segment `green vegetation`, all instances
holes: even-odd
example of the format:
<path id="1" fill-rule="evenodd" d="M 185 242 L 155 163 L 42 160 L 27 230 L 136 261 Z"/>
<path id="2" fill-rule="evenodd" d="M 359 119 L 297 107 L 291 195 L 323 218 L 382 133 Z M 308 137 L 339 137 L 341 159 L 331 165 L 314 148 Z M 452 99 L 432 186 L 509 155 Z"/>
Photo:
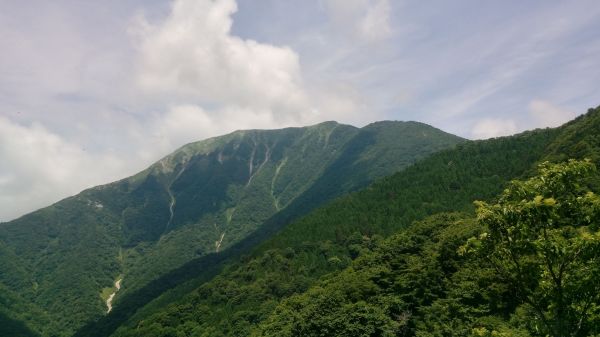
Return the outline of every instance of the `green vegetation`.
<path id="1" fill-rule="evenodd" d="M 495 270 L 502 282 L 513 290 L 515 295 L 524 306 L 523 311 L 533 318 L 530 325 L 535 325 L 542 335 L 557 336 L 586 336 L 593 332 L 600 332 L 600 274 L 600 197 L 589 189 L 582 178 L 595 173 L 595 167 L 590 161 L 580 162 L 572 160 L 563 165 L 542 164 L 540 168 L 540 175 L 525 182 L 514 182 L 501 196 L 498 204 L 492 205 L 480 202 L 477 213 L 480 223 L 488 229 L 477 238 L 472 238 L 464 248 L 464 252 L 475 251 Z"/>
<path id="2" fill-rule="evenodd" d="M 466 239 L 477 231 L 476 223 L 460 214 L 440 214 L 414 224 L 404 231 L 385 240 L 379 240 L 366 250 L 346 269 L 334 276 L 326 277 L 307 291 L 284 300 L 259 326 L 253 333 L 254 336 L 381 336 L 414 335 L 419 329 L 414 326 L 422 317 L 423 307 L 427 307 L 444 295 L 450 285 L 450 279 L 461 262 L 456 250 Z"/>
<path id="3" fill-rule="evenodd" d="M 600 218 L 600 198 L 585 186 L 584 178 L 596 170 L 591 163 L 573 161 L 563 164 L 541 166 L 540 175 L 526 181 L 514 181 L 493 206 L 481 202 L 477 212 L 478 222 L 456 214 L 442 214 L 428 218 L 378 244 L 353 262 L 351 266 L 335 276 L 323 280 L 305 292 L 283 301 L 254 332 L 254 336 L 448 336 L 589 336 L 600 332 L 599 292 L 600 288 L 600 234 L 598 226 Z"/>
<path id="4" fill-rule="evenodd" d="M 100 296 L 103 301 L 106 301 L 109 297 L 114 291 L 117 288 L 111 287 L 106 287 L 101 290 Z"/>
<path id="5" fill-rule="evenodd" d="M 204 268 L 189 272 L 196 265 L 193 261 L 206 256 L 209 262 L 219 250 L 218 260 L 233 253 L 224 253 L 258 231 L 275 217 L 279 226 L 342 194 L 364 187 L 377 178 L 396 172 L 434 152 L 454 146 L 464 140 L 421 123 L 380 122 L 361 129 L 330 122 L 309 127 L 262 131 L 258 130 L 242 131 L 185 146 L 135 176 L 110 184 L 93 188 L 14 221 L 0 225 L 0 284 L 15 301 L 5 312 L 7 318 L 25 322 L 27 328 L 44 336 L 67 336 L 88 321 L 104 316 L 107 311 L 102 289 L 111 288 L 117 275 L 123 275 L 123 287 L 115 298 L 115 307 L 135 309 L 179 282 L 205 272 Z M 27 317 L 22 315 L 35 310 L 44 314 Z M 132 297 L 128 305 L 120 303 Z M 140 291 L 144 300 L 139 303 Z M 56 324 L 47 324 L 48 318 Z"/>
<path id="6" fill-rule="evenodd" d="M 479 335 L 516 336 L 545 335 L 542 325 L 533 323 L 531 312 L 506 279 L 502 279 L 491 264 L 478 254 L 458 254 L 459 248 L 465 245 L 470 237 L 486 232 L 487 223 L 475 221 L 473 200 L 484 200 L 493 205 L 511 179 L 532 177 L 537 164 L 546 160 L 563 161 L 562 151 L 575 154 L 574 148 L 584 140 L 588 145 L 574 157 L 598 158 L 600 143 L 596 135 L 600 127 L 600 110 L 596 109 L 558 129 L 537 130 L 516 136 L 461 144 L 455 149 L 439 152 L 392 176 L 381 180 L 362 191 L 340 198 L 296 221 L 236 261 L 229 262 L 219 274 L 208 282 L 202 280 L 197 288 L 171 304 L 159 298 L 123 323 L 117 331 L 101 329 L 107 321 L 88 327 L 86 333 L 100 331 L 97 335 L 132 336 L 227 336 L 270 335 L 311 336 L 333 335 L 380 336 L 391 335 L 422 336 Z M 578 181 L 582 189 L 596 190 L 599 180 L 595 173 L 590 180 Z M 593 332 L 593 322 L 581 328 L 580 335 Z M 571 170 L 568 166 L 546 166 L 550 170 Z M 550 316 L 555 309 L 549 301 L 545 314 Z M 589 310 L 597 310 L 597 300 Z M 588 220 L 597 225 L 598 217 Z M 539 177 L 522 184 L 532 184 Z"/>
<path id="7" fill-rule="evenodd" d="M 422 124 L 383 122 L 358 129 L 329 122 L 312 127 L 267 131 L 246 131 L 188 145 L 134 177 L 87 191 L 0 227 L 0 267 L 11 272 L 0 274 L 1 300 L 11 304 L 0 310 L 0 316 L 15 333 L 65 336 L 90 318 L 102 316 L 106 309 L 99 295 L 103 288 L 111 287 L 117 275 L 125 277 L 112 313 L 80 329 L 75 336 L 395 336 L 583 336 L 599 334 L 598 236 L 600 179 L 593 166 L 600 164 L 600 109 L 596 109 L 559 128 L 531 131 L 515 136 L 468 143 Z M 565 161 L 571 157 L 590 161 Z M 394 175 L 369 183 L 398 170 Z"/>
<path id="8" fill-rule="evenodd" d="M 59 328 L 49 315 L 37 306 L 30 303 L 3 285 L 0 285 L 0 336 L 56 336 Z M 38 323 L 40 327 L 38 332 L 33 331 L 29 326 L 36 326 Z"/>

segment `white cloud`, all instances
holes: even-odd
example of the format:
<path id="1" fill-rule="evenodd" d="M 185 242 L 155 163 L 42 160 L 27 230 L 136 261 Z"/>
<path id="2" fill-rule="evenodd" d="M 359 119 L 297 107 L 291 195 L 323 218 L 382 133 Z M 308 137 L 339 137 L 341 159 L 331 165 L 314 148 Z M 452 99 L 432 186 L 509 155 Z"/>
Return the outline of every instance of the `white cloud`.
<path id="1" fill-rule="evenodd" d="M 156 140 L 152 147 L 147 147 L 147 151 L 154 156 L 167 153 L 172 150 L 187 143 L 232 132 L 236 129 L 248 129 L 276 127 L 277 123 L 273 119 L 270 111 L 260 111 L 231 106 L 214 112 L 209 112 L 197 105 L 185 104 L 171 107 L 165 114 L 156 115 L 146 129 L 151 130 Z M 232 119 L 236 123 L 231 123 Z M 217 114 L 218 118 L 213 117 Z"/>
<path id="2" fill-rule="evenodd" d="M 109 155 L 98 155 L 87 153 L 85 149 L 71 143 L 49 131 L 39 124 L 24 126 L 15 123 L 0 116 L 0 185 L 0 221 L 9 220 L 28 211 L 45 206 L 59 198 L 71 195 L 85 188 L 119 178 L 123 168 L 121 160 Z"/>
<path id="3" fill-rule="evenodd" d="M 238 8 L 235 0 L 177 0 L 173 4 L 170 14 L 162 22 L 150 23 L 140 15 L 131 29 L 138 43 L 138 56 L 137 81 L 143 93 L 165 107 L 166 112 L 155 114 L 150 128 L 158 137 L 159 149 L 170 149 L 183 143 L 218 135 L 238 129 L 257 128 L 274 128 L 312 124 L 325 120 L 335 120 L 360 123 L 365 120 L 365 105 L 357 92 L 341 84 L 304 83 L 299 55 L 289 47 L 272 45 L 241 38 L 231 34 L 232 16 Z M 387 8 L 385 4 L 374 6 L 369 12 L 372 19 Z M 368 25 L 367 29 L 377 29 Z"/>
<path id="4" fill-rule="evenodd" d="M 238 8 L 235 0 L 175 0 L 167 16 L 152 22 L 139 14 L 128 26 L 136 48 L 130 53 L 129 45 L 110 62 L 95 56 L 117 48 L 122 39 L 116 39 L 107 49 L 96 45 L 82 34 L 60 45 L 76 48 L 77 58 L 67 63 L 43 58 L 52 48 L 39 55 L 26 48 L 10 54 L 10 61 L 24 68 L 40 63 L 40 72 L 31 72 L 36 76 L 51 78 L 56 87 L 48 85 L 24 97 L 34 96 L 40 102 L 18 115 L 2 104 L 0 108 L 7 118 L 0 119 L 0 222 L 49 204 L 91 186 L 112 181 L 132 174 L 184 144 L 240 129 L 265 128 L 305 125 L 332 119 L 355 122 L 366 119 L 364 104 L 357 93 L 345 88 L 304 84 L 299 55 L 289 47 L 270 45 L 232 35 L 232 15 Z M 74 16 L 62 21 L 67 32 L 80 31 Z M 19 36 L 5 41 L 0 38 L 0 45 L 28 40 Z M 18 70 L 9 73 L 14 79 L 20 79 Z M 377 16 L 381 9 L 374 8 L 371 17 Z M 60 67 L 77 64 L 76 69 Z M 19 101 L 31 101 L 20 96 Z M 13 103 L 20 110 L 24 106 Z M 32 83 L 40 82 L 26 77 Z M 12 91 L 13 85 L 4 85 Z M 367 24 L 367 29 L 377 29 Z"/>
<path id="5" fill-rule="evenodd" d="M 160 22 L 152 23 L 142 16 L 138 16 L 131 29 L 138 46 L 138 64 L 136 76 L 142 95 L 164 107 L 164 112 L 155 113 L 144 128 L 151 130 L 155 138 L 155 147 L 147 149 L 147 157 L 155 149 L 170 150 L 185 143 L 241 129 L 254 128 L 274 128 L 311 124 L 332 119 L 357 122 L 365 108 L 357 93 L 338 85 L 304 84 L 299 55 L 289 47 L 272 45 L 241 38 L 231 34 L 232 16 L 238 8 L 235 0 L 176 0 L 173 4 L 169 15 Z M 374 8 L 372 15 L 376 15 L 381 9 Z M 141 129 L 137 134 L 143 136 Z"/>
<path id="6" fill-rule="evenodd" d="M 233 106 L 217 110 L 218 117 L 196 105 L 190 104 L 174 105 L 164 113 L 157 113 L 140 120 L 128 118 L 114 119 L 123 133 L 118 135 L 118 140 L 133 150 L 121 151 L 108 148 L 86 148 L 79 139 L 68 139 L 51 131 L 39 122 L 24 126 L 0 115 L 0 222 L 9 220 L 77 193 L 86 188 L 120 179 L 132 174 L 179 147 L 187 143 L 230 132 L 236 129 L 265 128 L 277 125 L 270 111 L 260 111 Z"/>
<path id="7" fill-rule="evenodd" d="M 157 94 L 169 100 L 177 100 L 189 103 L 216 105 L 221 104 L 261 110 L 272 110 L 273 119 L 282 123 L 302 123 L 302 113 L 308 109 L 308 102 L 302 87 L 302 78 L 298 55 L 288 47 L 279 47 L 247 40 L 231 35 L 232 15 L 238 8 L 234 0 L 177 0 L 173 5 L 171 14 L 161 24 L 153 25 L 148 23 L 142 18 L 137 30 L 140 44 L 140 65 L 138 71 L 138 78 L 141 88 L 152 94 Z"/>
<path id="8" fill-rule="evenodd" d="M 530 114 L 533 119 L 534 127 L 556 127 L 561 125 L 577 116 L 576 113 L 559 107 L 547 101 L 538 99 L 530 102 L 529 109 Z"/>
<path id="9" fill-rule="evenodd" d="M 472 136 L 476 139 L 484 139 L 496 137 L 505 136 L 513 134 L 517 132 L 517 128 L 516 124 L 512 119 L 508 119 L 485 118 L 476 123 L 473 127 L 471 131 Z"/>
<path id="10" fill-rule="evenodd" d="M 334 25 L 343 33 L 352 37 L 356 37 L 366 42 L 376 42 L 391 37 L 393 31 L 390 19 L 391 6 L 389 0 L 325 0 L 327 9 Z"/>
<path id="11" fill-rule="evenodd" d="M 159 119 L 155 127 L 168 138 L 170 143 L 175 146 L 183 144 L 190 141 L 197 140 L 198 134 L 210 136 L 210 132 L 220 132 L 220 130 L 215 130 L 215 121 L 200 107 L 192 105 L 183 105 L 172 108 L 163 118 Z"/>

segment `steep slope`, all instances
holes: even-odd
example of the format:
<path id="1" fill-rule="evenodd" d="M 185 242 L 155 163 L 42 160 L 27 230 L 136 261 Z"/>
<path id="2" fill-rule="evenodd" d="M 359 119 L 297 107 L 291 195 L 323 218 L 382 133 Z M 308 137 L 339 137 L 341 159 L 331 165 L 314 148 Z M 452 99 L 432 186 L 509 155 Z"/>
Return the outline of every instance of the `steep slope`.
<path id="1" fill-rule="evenodd" d="M 360 129 L 331 121 L 310 127 L 275 130 L 238 131 L 228 135 L 186 145 L 135 176 L 110 184 L 93 188 L 11 222 L 0 225 L 0 263 L 3 267 L 0 284 L 25 303 L 38 307 L 56 322 L 57 331 L 45 332 L 43 320 L 30 319 L 29 327 L 45 335 L 65 335 L 88 320 L 103 315 L 107 310 L 105 301 L 113 291 L 113 283 L 122 278 L 122 287 L 115 299 L 117 307 L 121 297 L 133 292 L 168 271 L 176 269 L 191 260 L 212 253 L 221 253 L 261 227 L 266 220 L 284 211 L 287 219 L 296 217 L 334 197 L 364 186 L 374 179 L 394 172 L 434 152 L 462 142 L 460 138 L 420 123 L 408 122 L 381 122 Z"/>
<path id="2" fill-rule="evenodd" d="M 287 226 L 284 230 L 259 246 L 249 255 L 227 265 L 219 275 L 190 292 L 175 303 L 164 307 L 156 305 L 135 315 L 114 332 L 100 324 L 82 332 L 81 336 L 98 331 L 97 336 L 143 336 L 147 335 L 248 336 L 253 330 L 258 334 L 279 335 L 290 322 L 303 322 L 312 318 L 323 324 L 332 323 L 326 319 L 318 320 L 326 303 L 307 303 L 312 299 L 327 298 L 327 289 L 349 290 L 349 298 L 368 302 L 347 310 L 360 316 L 360 309 L 376 308 L 382 305 L 374 296 L 376 288 L 352 288 L 354 283 L 365 285 L 360 278 L 369 274 L 347 276 L 351 271 L 336 277 L 337 273 L 352 264 L 352 260 L 376 247 L 391 243 L 381 243 L 381 237 L 401 231 L 414 221 L 436 213 L 448 211 L 464 211 L 465 215 L 433 218 L 407 236 L 414 241 L 413 235 L 418 235 L 424 244 L 438 235 L 450 236 L 451 241 L 435 248 L 435 254 L 443 253 L 455 259 L 456 245 L 474 232 L 473 221 L 469 220 L 453 229 L 444 227 L 472 215 L 472 200 L 491 200 L 502 191 L 509 180 L 533 174 L 536 163 L 545 160 L 560 160 L 569 157 L 597 159 L 600 152 L 600 108 L 595 110 L 557 129 L 538 130 L 511 137 L 465 143 L 454 149 L 440 152 L 388 178 L 383 179 L 364 190 L 336 200 Z M 425 299 L 423 292 L 431 292 L 441 285 L 423 276 L 439 267 L 426 261 L 419 262 L 419 243 L 413 243 L 411 262 L 415 270 L 398 269 L 393 276 L 402 279 L 407 288 L 386 290 L 397 292 L 398 296 L 413 296 L 414 300 Z M 390 269 L 387 261 L 376 255 L 361 262 L 369 272 L 385 273 Z M 355 326 L 357 333 L 362 328 L 376 334 L 379 319 L 363 326 Z M 281 301 L 309 289 L 308 294 L 280 306 Z M 400 245 L 392 241 L 395 251 L 410 249 L 403 240 Z M 408 271 L 419 276 L 413 280 L 403 278 Z M 310 289 L 320 278 L 322 284 Z M 306 309 L 296 304 L 302 302 Z"/>
<path id="3" fill-rule="evenodd" d="M 545 165 L 538 175 L 527 182 L 520 181 L 503 192 L 497 214 L 507 214 L 508 235 L 503 230 L 502 237 L 512 249 L 509 256 L 504 248 L 490 251 L 489 245 L 483 254 L 473 254 L 492 231 L 496 218 L 488 223 L 483 212 L 478 212 L 479 221 L 469 214 L 438 214 L 411 226 L 388 239 L 376 242 L 339 274 L 323 278 L 305 292 L 282 301 L 250 335 L 257 336 L 470 336 L 594 336 L 600 333 L 600 318 L 597 307 L 600 302 L 599 257 L 600 189 L 594 188 L 600 180 L 600 174 L 586 162 L 570 161 L 550 168 Z M 531 201 L 544 196 L 549 204 L 539 203 L 534 213 L 530 211 Z M 550 205 L 555 209 L 544 214 L 544 208 Z M 589 155 L 598 154 L 600 148 L 596 147 Z M 522 249 L 526 245 L 537 247 L 532 250 Z M 516 204 L 524 207 L 515 211 Z M 576 202 L 584 198 L 590 202 Z M 513 269 L 516 264 L 524 269 Z"/>

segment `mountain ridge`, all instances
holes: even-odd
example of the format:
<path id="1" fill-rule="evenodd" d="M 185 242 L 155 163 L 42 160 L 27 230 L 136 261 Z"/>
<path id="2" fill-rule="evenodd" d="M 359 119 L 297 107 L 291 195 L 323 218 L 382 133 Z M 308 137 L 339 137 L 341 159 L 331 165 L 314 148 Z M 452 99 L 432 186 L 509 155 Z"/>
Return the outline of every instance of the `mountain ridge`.
<path id="1" fill-rule="evenodd" d="M 561 161 L 565 156 L 578 158 L 595 157 L 600 153 L 600 140 L 597 136 L 600 125 L 600 109 L 591 109 L 583 116 L 558 128 L 527 131 L 517 135 L 486 140 L 465 142 L 452 149 L 440 151 L 391 176 L 379 180 L 365 189 L 336 199 L 288 225 L 233 261 L 222 266 L 221 272 L 201 280 L 192 288 L 182 289 L 142 308 L 123 307 L 123 313 L 135 313 L 124 320 L 109 317 L 80 331 L 77 336 L 142 336 L 148 333 L 169 335 L 177 333 L 216 336 L 250 335 L 264 319 L 276 319 L 283 323 L 293 321 L 294 310 L 278 318 L 275 309 L 285 303 L 287 297 L 306 292 L 317 279 L 324 283 L 351 264 L 353 259 L 378 245 L 382 237 L 393 234 L 402 234 L 412 222 L 440 212 L 461 211 L 470 217 L 474 209 L 472 200 L 494 200 L 511 179 L 528 177 L 534 174 L 536 164 L 546 160 Z M 560 144 L 567 144 L 558 153 L 554 150 Z M 580 146 L 590 151 L 572 151 Z M 365 325 L 364 329 L 377 328 Z M 369 297 L 361 297 L 364 302 Z"/>
<path id="2" fill-rule="evenodd" d="M 104 298 L 100 296 L 101 290 L 112 286 L 117 275 L 123 275 L 123 287 L 115 299 L 116 310 L 121 297 L 190 260 L 217 250 L 223 251 L 257 229 L 268 219 L 293 204 L 295 209 L 286 215 L 291 219 L 339 195 L 364 186 L 376 178 L 396 171 L 433 152 L 463 142 L 461 138 L 426 125 L 403 122 L 389 122 L 361 129 L 334 122 L 327 122 L 308 127 L 241 131 L 185 145 L 133 176 L 85 190 L 78 194 L 0 226 L 0 264 L 11 262 L 15 267 L 0 277 L 0 284 L 7 284 L 10 291 L 24 303 L 35 305 L 66 327 L 61 334 L 106 311 Z"/>

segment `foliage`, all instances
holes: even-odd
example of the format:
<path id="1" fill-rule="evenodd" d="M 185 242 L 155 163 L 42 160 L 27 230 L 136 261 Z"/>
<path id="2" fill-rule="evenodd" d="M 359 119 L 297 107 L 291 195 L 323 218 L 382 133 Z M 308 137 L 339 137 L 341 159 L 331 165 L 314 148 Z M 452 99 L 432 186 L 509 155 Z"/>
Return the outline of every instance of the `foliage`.
<path id="1" fill-rule="evenodd" d="M 382 235 L 387 236 L 407 227 L 415 220 L 445 210 L 472 210 L 472 197 L 490 199 L 502 191 L 503 182 L 527 173 L 533 164 L 543 156 L 546 148 L 556 136 L 556 130 L 542 130 L 513 137 L 462 144 L 455 149 L 439 152 L 395 175 L 381 180 L 364 190 L 338 199 L 285 227 L 282 231 L 256 247 L 252 253 L 238 262 L 232 261 L 218 277 L 185 296 L 181 296 L 170 306 L 159 300 L 160 305 L 151 304 L 152 310 L 144 309 L 120 327 L 114 335 L 133 336 L 145 336 L 151 331 L 177 331 L 183 334 L 190 334 L 194 331 L 206 331 L 209 336 L 242 336 L 265 319 L 277 303 L 294 294 L 301 293 L 327 274 L 338 271 L 349 264 L 351 260 L 372 248 Z M 231 294 L 252 294 L 252 299 L 245 297 L 238 301 L 229 301 L 220 292 L 225 289 Z"/>
<path id="2" fill-rule="evenodd" d="M 296 335 L 337 331 L 378 335 L 393 331 L 398 335 L 415 336 L 527 336 L 540 334 L 531 318 L 531 309 L 517 299 L 511 286 L 499 277 L 492 264 L 473 256 L 461 256 L 456 252 L 472 234 L 484 232 L 469 216 L 473 199 L 492 201 L 512 178 L 532 176 L 536 163 L 544 159 L 557 159 L 556 144 L 578 144 L 577 138 L 588 139 L 591 131 L 600 129 L 599 111 L 593 112 L 559 129 L 536 130 L 516 136 L 461 144 L 456 149 L 439 152 L 395 175 L 384 179 L 364 190 L 341 198 L 290 224 L 282 231 L 257 247 L 253 253 L 227 265 L 220 275 L 185 296 L 181 292 L 174 304 L 150 305 L 152 310 L 143 309 L 144 315 L 136 315 L 115 332 L 114 336 L 133 336 L 178 334 L 184 336 L 245 336 L 249 334 Z M 407 238 L 419 242 L 413 252 L 387 259 L 378 254 L 387 246 L 398 252 L 407 247 Z M 465 210 L 466 216 L 440 215 L 409 226 L 412 221 L 446 210 Z M 367 325 L 353 331 L 354 323 L 361 320 L 375 322 L 383 331 Z M 597 143 L 586 150 L 590 157 L 600 152 L 600 147 Z M 441 240 L 438 230 L 452 232 L 450 240 Z M 347 308 L 365 308 L 352 318 Z M 396 233 L 382 244 L 381 237 Z M 596 177 L 585 184 L 596 186 Z M 572 146 L 568 145 L 561 150 L 569 153 Z M 306 323 L 312 317 L 319 323 Z M 367 259 L 369 268 L 362 264 Z"/>
<path id="3" fill-rule="evenodd" d="M 583 161 L 570 161 L 563 164 L 541 164 L 539 175 L 524 181 L 513 181 L 495 204 L 479 203 L 477 222 L 468 215 L 442 214 L 430 217 L 383 241 L 376 243 L 373 249 L 366 251 L 347 268 L 337 275 L 324 278 L 305 292 L 283 300 L 267 319 L 260 323 L 251 336 L 340 336 L 351 335 L 374 336 L 587 336 L 599 333 L 600 275 L 598 232 L 600 221 L 600 198 L 586 187 L 586 177 L 598 179 L 593 164 Z M 357 314 L 352 314 L 347 308 L 353 308 Z"/>
<path id="4" fill-rule="evenodd" d="M 375 178 L 390 174 L 431 153 L 464 141 L 458 137 L 419 123 L 386 122 L 360 129 L 331 122 L 308 127 L 263 131 L 259 130 L 241 131 L 185 146 L 135 176 L 110 184 L 93 188 L 11 222 L 0 225 L 0 283 L 21 299 L 17 308 L 7 314 L 14 319 L 27 303 L 46 311 L 61 329 L 62 336 L 71 333 L 87 321 L 104 316 L 107 307 L 101 297 L 102 290 L 113 285 L 117 275 L 123 275 L 122 289 L 115 298 L 115 310 L 124 298 L 134 298 L 126 308 L 133 307 L 160 292 L 178 278 L 169 273 L 182 274 L 189 262 L 216 252 L 218 240 L 220 253 L 252 234 L 270 218 L 284 210 L 289 218 L 298 216 L 341 194 L 368 184 Z M 43 320 L 27 320 L 30 328 L 46 335 Z"/>
<path id="5" fill-rule="evenodd" d="M 510 285 L 518 298 L 530 308 L 543 334 L 554 336 L 587 336 L 592 327 L 600 325 L 600 221 L 600 197 L 585 187 L 584 178 L 595 173 L 595 167 L 591 162 L 571 160 L 564 164 L 554 165 L 547 163 L 540 165 L 540 175 L 526 181 L 515 181 L 505 190 L 497 204 L 478 203 L 477 213 L 480 222 L 490 230 L 471 240 L 464 250 L 472 249 L 485 257 L 498 273 L 503 281 Z"/>
<path id="6" fill-rule="evenodd" d="M 57 335 L 66 335 L 89 318 L 101 316 L 105 307 L 98 293 L 113 282 L 117 274 L 125 276 L 113 313 L 79 331 L 81 336 L 148 336 L 246 336 L 250 334 L 317 335 L 322 334 L 435 336 L 540 335 L 546 332 L 535 319 L 535 308 L 515 295 L 514 285 L 497 272 L 493 263 L 476 255 L 461 256 L 456 251 L 468 238 L 486 231 L 471 219 L 472 199 L 486 200 L 490 204 L 511 179 L 531 177 L 536 163 L 546 160 L 561 161 L 568 157 L 600 159 L 600 110 L 596 109 L 562 127 L 484 141 L 468 142 L 421 124 L 384 122 L 358 129 L 330 122 L 311 127 L 266 131 L 243 131 L 185 146 L 134 177 L 87 191 L 0 227 L 0 284 L 17 304 L 2 312 L 9 324 L 25 322 L 23 327 L 48 337 L 55 332 L 46 322 L 50 319 L 60 327 Z M 329 202 L 332 198 L 367 185 L 375 178 L 406 168 L 360 191 Z M 596 192 L 600 181 L 596 175 L 579 184 Z M 580 333 L 593 333 L 594 307 Z M 581 233 L 576 230 L 565 233 L 565 248 Z M 545 315 L 550 315 L 558 309 L 546 298 Z M 225 234 L 220 253 L 215 255 L 215 241 Z M 323 204 L 327 204 L 305 217 L 297 218 Z M 461 214 L 428 215 L 459 210 Z M 455 148 L 431 154 L 459 143 Z M 27 317 L 28 312 L 44 313 Z"/>
<path id="7" fill-rule="evenodd" d="M 417 315 L 420 306 L 427 305 L 443 293 L 442 283 L 446 275 L 454 271 L 454 265 L 458 259 L 455 248 L 474 231 L 474 222 L 459 214 L 440 214 L 412 226 L 408 229 L 377 244 L 373 250 L 367 251 L 348 268 L 334 277 L 323 280 L 306 292 L 283 301 L 266 321 L 260 325 L 254 336 L 395 336 L 408 333 L 415 329 L 412 322 Z"/>

